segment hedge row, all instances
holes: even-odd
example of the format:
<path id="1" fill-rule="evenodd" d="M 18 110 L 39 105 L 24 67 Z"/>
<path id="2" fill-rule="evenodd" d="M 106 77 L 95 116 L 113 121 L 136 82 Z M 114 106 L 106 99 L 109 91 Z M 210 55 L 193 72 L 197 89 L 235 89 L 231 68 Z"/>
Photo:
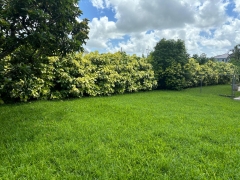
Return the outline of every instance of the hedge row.
<path id="1" fill-rule="evenodd" d="M 121 94 L 127 92 L 134 92 L 144 90 L 151 90 L 157 86 L 157 81 L 160 83 L 164 82 L 167 89 L 175 89 L 179 90 L 185 88 L 199 86 L 200 82 L 205 85 L 227 84 L 230 80 L 230 75 L 234 73 L 235 66 L 230 63 L 222 63 L 209 61 L 201 66 L 193 57 L 184 65 L 174 62 L 163 71 L 159 71 L 156 76 L 150 63 L 149 59 L 141 58 L 134 55 L 130 56 L 125 53 L 118 52 L 113 54 L 109 53 L 103 54 L 97 52 L 93 52 L 84 56 L 81 54 L 69 55 L 65 58 L 53 57 L 44 58 L 38 57 L 29 58 L 26 54 L 26 58 L 21 59 L 17 56 L 8 57 L 0 61 L 0 103 L 4 101 L 26 101 L 34 99 L 59 99 L 75 97 L 108 95 L 115 94 Z"/>
<path id="2" fill-rule="evenodd" d="M 179 63 L 174 62 L 168 67 L 164 70 L 159 70 L 157 75 L 156 76 L 158 83 L 159 87 L 161 87 L 161 84 L 164 84 L 164 88 L 167 89 L 180 90 L 185 88 L 189 88 L 199 86 L 202 81 L 202 85 L 210 85 L 225 84 L 230 82 L 230 79 L 234 73 L 235 66 L 234 65 L 230 63 L 218 62 L 208 61 L 207 63 L 200 65 L 195 59 L 191 58 L 190 58 L 186 64 L 182 65 Z"/>
<path id="3" fill-rule="evenodd" d="M 203 85 L 213 85 L 224 84 L 229 83 L 232 77 L 232 76 L 235 72 L 236 67 L 233 64 L 229 63 L 220 62 L 216 62 L 209 60 L 207 63 L 200 65 L 199 64 L 195 59 L 191 58 L 187 64 L 184 67 L 186 74 L 186 87 L 194 87 L 199 86 L 201 80 Z"/>
<path id="4" fill-rule="evenodd" d="M 99 54 L 97 51 L 84 56 L 81 54 L 70 55 L 65 58 L 53 57 L 42 59 L 40 61 L 20 60 L 16 58 L 6 58 L 0 62 L 0 99 L 6 101 L 10 100 L 19 101 L 27 101 L 33 99 L 58 99 L 75 97 L 108 95 L 129 92 L 134 92 L 142 90 L 151 90 L 157 85 L 152 68 L 151 64 L 147 62 L 145 58 L 140 58 L 135 55 L 130 56 L 125 53 L 118 52 L 113 54 L 109 53 L 105 54 Z"/>

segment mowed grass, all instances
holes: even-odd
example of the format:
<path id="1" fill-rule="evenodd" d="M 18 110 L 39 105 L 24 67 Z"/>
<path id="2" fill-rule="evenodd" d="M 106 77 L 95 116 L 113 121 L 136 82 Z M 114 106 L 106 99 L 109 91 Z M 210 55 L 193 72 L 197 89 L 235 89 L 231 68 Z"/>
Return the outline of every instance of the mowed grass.
<path id="1" fill-rule="evenodd" d="M 240 179 L 240 101 L 235 101 L 230 98 L 219 96 L 219 94 L 231 94 L 230 85 L 220 86 L 204 87 L 201 94 L 199 88 L 188 89 L 181 91 L 158 91 L 144 92 L 106 97 L 86 98 L 62 101 L 42 101 L 0 106 L 0 179 L 134 179 Z"/>

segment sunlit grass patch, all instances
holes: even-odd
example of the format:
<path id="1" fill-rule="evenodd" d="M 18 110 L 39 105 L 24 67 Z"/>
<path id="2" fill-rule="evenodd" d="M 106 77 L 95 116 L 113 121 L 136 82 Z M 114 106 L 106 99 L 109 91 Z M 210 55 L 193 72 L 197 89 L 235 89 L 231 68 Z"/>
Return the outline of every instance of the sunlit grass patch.
<path id="1" fill-rule="evenodd" d="M 227 94 L 231 93 L 229 86 L 213 86 L 203 88 L 201 94 L 199 88 L 189 89 L 181 91 L 159 91 L 145 92 L 108 97 L 88 98 L 64 101 L 40 101 L 30 103 L 0 106 L 0 179 L 6 179 L 99 179 L 240 179 L 240 142 L 239 138 L 240 132 L 239 116 L 240 102 L 218 95 L 222 93 Z"/>

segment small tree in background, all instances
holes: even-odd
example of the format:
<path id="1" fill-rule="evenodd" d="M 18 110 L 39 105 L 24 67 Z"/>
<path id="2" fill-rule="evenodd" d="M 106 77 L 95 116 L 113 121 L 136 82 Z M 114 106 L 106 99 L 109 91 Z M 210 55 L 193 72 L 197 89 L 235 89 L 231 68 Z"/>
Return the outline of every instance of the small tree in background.
<path id="1" fill-rule="evenodd" d="M 181 39 L 175 40 L 169 40 L 163 39 L 158 42 L 150 56 L 151 58 L 150 62 L 151 61 L 158 83 L 158 88 L 163 89 L 180 89 L 184 88 L 185 84 L 185 76 L 186 72 L 184 70 L 184 65 L 189 62 L 188 61 L 189 55 L 187 54 L 184 41 L 180 40 Z"/>
<path id="2" fill-rule="evenodd" d="M 231 60 L 229 62 L 233 64 L 238 67 L 238 72 L 240 69 L 240 44 L 238 45 L 237 45 L 233 48 L 235 49 L 230 50 L 229 59 Z"/>
<path id="3" fill-rule="evenodd" d="M 191 57 L 193 58 L 201 65 L 207 63 L 210 59 L 206 57 L 206 55 L 207 54 L 203 53 L 199 56 L 198 54 L 195 54 Z"/>

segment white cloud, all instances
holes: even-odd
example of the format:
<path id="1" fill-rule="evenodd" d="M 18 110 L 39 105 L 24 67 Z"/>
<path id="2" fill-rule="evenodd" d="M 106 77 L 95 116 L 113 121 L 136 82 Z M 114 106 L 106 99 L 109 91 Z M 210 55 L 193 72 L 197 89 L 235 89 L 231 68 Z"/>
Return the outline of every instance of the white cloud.
<path id="1" fill-rule="evenodd" d="M 110 6 L 110 0 L 91 0 L 93 6 L 99 9 L 109 8 Z"/>
<path id="2" fill-rule="evenodd" d="M 234 0 L 235 6 L 235 7 L 234 11 L 239 12 L 240 12 L 240 1 L 238 0 Z"/>
<path id="3" fill-rule="evenodd" d="M 231 42 L 228 40 L 221 40 L 207 39 L 202 39 L 201 44 L 204 46 L 211 46 L 218 47 L 222 48 L 227 46 L 231 46 Z"/>
<path id="4" fill-rule="evenodd" d="M 226 9 L 230 2 L 231 1 L 225 0 L 164 0 L 166 1 L 154 0 L 149 1 L 143 0 L 91 0 L 92 4 L 99 9 L 111 8 L 115 14 L 116 22 L 112 21 L 109 21 L 107 17 L 95 18 L 90 22 L 90 39 L 87 44 L 87 48 L 101 48 L 112 52 L 121 50 L 120 48 L 129 53 L 135 53 L 139 55 L 143 53 L 146 54 L 146 49 L 153 49 L 157 42 L 162 38 L 171 39 L 181 39 L 185 41 L 186 47 L 189 53 L 192 54 L 199 53 L 197 54 L 205 53 L 209 56 L 213 56 L 218 54 L 225 53 L 235 45 L 240 43 L 240 32 L 236 31 L 240 28 L 240 20 L 236 18 L 230 18 L 227 14 Z M 234 0 L 236 6 L 235 11 L 240 12 L 240 0 Z M 130 37 L 127 40 L 122 38 L 126 35 Z M 112 42 L 111 40 L 118 40 Z"/>
<path id="5" fill-rule="evenodd" d="M 213 33 L 211 38 L 204 37 L 200 37 L 199 42 L 204 48 L 205 46 L 205 52 L 210 52 L 209 55 L 214 56 L 212 55 L 222 54 L 227 52 L 235 46 L 235 45 L 240 43 L 240 32 L 237 30 L 240 29 L 240 20 L 238 19 L 230 19 L 223 25 L 218 27 Z"/>
<path id="6" fill-rule="evenodd" d="M 116 38 L 120 38 L 124 35 L 120 33 L 119 33 L 116 26 L 115 22 L 111 21 L 108 20 L 108 17 L 104 16 L 106 17 L 101 17 L 100 19 L 96 18 L 92 18 L 94 19 L 89 23 L 90 31 L 89 35 L 89 39 L 87 43 L 87 48 L 93 47 L 94 48 L 106 48 L 108 47 L 107 42 L 111 39 Z"/>
<path id="7" fill-rule="evenodd" d="M 134 31 L 142 32 L 151 29 L 161 29 L 170 28 L 183 27 L 187 23 L 194 23 L 193 9 L 189 8 L 187 4 L 183 4 L 177 0 L 165 1 L 153 0 L 149 1 L 141 0 L 134 0 L 126 2 L 126 1 L 113 0 L 113 6 L 115 7 L 117 22 L 117 27 L 121 30 L 125 32 Z"/>
<path id="8" fill-rule="evenodd" d="M 131 34 L 130 39 L 126 41 L 119 42 L 117 46 L 109 48 L 108 50 L 112 52 L 115 52 L 120 50 L 121 49 L 129 53 L 141 55 L 142 54 L 146 54 L 153 50 L 154 47 L 159 40 L 157 36 L 156 37 L 155 32 L 151 32 L 147 34 L 145 33 L 147 32 L 140 32 L 142 33 L 137 33 Z"/>
<path id="9" fill-rule="evenodd" d="M 93 0 L 91 1 L 93 6 L 99 9 L 103 9 L 104 7 L 104 1 L 102 0 Z"/>
<path id="10" fill-rule="evenodd" d="M 198 6 L 198 10 L 196 14 L 196 25 L 200 27 L 207 28 L 208 28 L 220 25 L 224 23 L 227 19 L 227 15 L 226 14 L 225 9 L 228 4 L 228 2 L 226 2 L 224 3 L 218 0 L 205 0 L 202 5 Z"/>
<path id="11" fill-rule="evenodd" d="M 111 2 L 110 4 L 110 0 L 105 0 L 105 6 L 106 8 L 110 8 Z"/>

